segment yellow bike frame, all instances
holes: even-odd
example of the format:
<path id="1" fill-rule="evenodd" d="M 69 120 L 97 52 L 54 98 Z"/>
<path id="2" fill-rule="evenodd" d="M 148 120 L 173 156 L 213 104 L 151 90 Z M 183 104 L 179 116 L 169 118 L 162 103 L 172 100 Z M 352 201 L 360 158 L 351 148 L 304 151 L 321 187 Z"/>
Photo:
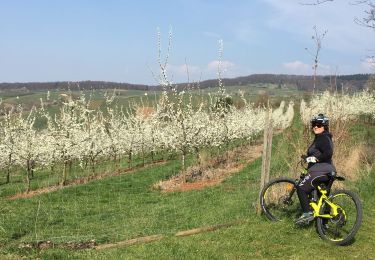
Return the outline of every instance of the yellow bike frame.
<path id="1" fill-rule="evenodd" d="M 314 211 L 314 217 L 327 218 L 333 218 L 337 216 L 338 214 L 338 209 L 344 210 L 341 207 L 329 201 L 327 195 L 327 190 L 323 189 L 319 186 L 318 185 L 318 190 L 321 194 L 320 198 L 318 202 L 319 203 L 314 202 L 310 202 L 310 204 Z M 320 214 L 320 209 L 322 206 L 324 201 L 326 203 L 332 208 L 332 214 Z"/>

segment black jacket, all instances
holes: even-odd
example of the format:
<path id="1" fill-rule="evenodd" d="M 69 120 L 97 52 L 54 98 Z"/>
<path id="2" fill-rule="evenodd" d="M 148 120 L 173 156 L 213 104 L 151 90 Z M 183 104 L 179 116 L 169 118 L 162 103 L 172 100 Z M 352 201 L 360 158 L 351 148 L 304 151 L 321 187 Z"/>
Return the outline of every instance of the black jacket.
<path id="1" fill-rule="evenodd" d="M 333 148 L 332 136 L 329 132 L 325 131 L 322 133 L 317 135 L 316 134 L 313 142 L 308 149 L 307 154 L 307 156 L 315 156 L 318 160 L 319 163 L 327 163 L 332 164 Z"/>

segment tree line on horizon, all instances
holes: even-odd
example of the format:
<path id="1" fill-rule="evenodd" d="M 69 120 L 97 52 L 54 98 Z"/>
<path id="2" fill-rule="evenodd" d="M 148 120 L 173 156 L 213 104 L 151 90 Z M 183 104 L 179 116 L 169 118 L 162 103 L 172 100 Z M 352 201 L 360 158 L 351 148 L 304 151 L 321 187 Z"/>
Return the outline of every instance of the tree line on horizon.
<path id="1" fill-rule="evenodd" d="M 0 91 L 26 91 L 49 90 L 79 90 L 102 89 L 139 90 L 145 91 L 152 90 L 162 90 L 162 87 L 158 85 L 150 85 L 125 83 L 102 81 L 91 81 L 87 81 L 69 82 L 70 81 L 48 82 L 26 82 L 4 83 L 0 83 Z M 313 83 L 313 76 L 278 74 L 252 74 L 252 75 L 233 78 L 223 78 L 222 81 L 225 86 L 245 86 L 258 83 L 269 84 L 275 84 L 281 87 L 286 85 L 290 86 L 294 86 L 299 90 L 303 90 L 307 91 L 312 89 Z M 365 89 L 366 84 L 375 74 L 354 74 L 350 75 L 330 76 L 317 76 L 317 89 L 321 90 L 325 90 L 329 89 L 334 90 L 341 90 L 341 89 L 357 91 Z M 181 90 L 189 87 L 203 89 L 213 87 L 211 88 L 217 87 L 217 79 L 212 79 L 199 82 L 187 83 L 181 83 L 175 84 L 177 89 Z"/>

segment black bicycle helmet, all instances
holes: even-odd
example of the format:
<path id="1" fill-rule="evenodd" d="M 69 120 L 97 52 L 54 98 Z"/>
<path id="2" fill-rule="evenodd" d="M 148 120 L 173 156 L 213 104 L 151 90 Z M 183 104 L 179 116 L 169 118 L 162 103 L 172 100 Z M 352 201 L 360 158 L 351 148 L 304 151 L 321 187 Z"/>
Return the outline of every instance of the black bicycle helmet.
<path id="1" fill-rule="evenodd" d="M 329 125 L 329 119 L 325 116 L 323 115 L 325 114 L 318 114 L 318 115 L 313 117 L 311 120 L 311 125 L 312 127 L 317 126 L 324 126 L 326 129 Z"/>

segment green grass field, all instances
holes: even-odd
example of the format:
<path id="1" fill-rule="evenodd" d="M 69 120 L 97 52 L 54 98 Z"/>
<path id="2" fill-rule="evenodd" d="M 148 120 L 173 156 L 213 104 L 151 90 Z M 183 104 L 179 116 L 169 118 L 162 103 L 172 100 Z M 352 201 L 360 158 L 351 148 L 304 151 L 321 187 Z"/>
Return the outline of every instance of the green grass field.
<path id="1" fill-rule="evenodd" d="M 7 200 L 3 197 L 0 202 L 0 251 L 3 256 L 11 259 L 20 256 L 47 259 L 140 259 L 213 259 L 284 258 L 366 258 L 375 253 L 371 239 L 375 230 L 375 199 L 375 173 L 374 169 L 357 182 L 348 182 L 347 187 L 359 193 L 363 203 L 364 213 L 362 226 L 353 244 L 345 247 L 332 246 L 319 238 L 314 227 L 298 228 L 294 226 L 292 218 L 289 222 L 273 223 L 255 214 L 254 204 L 258 197 L 261 160 L 259 159 L 239 172 L 231 176 L 218 186 L 185 192 L 163 193 L 152 188 L 153 183 L 175 174 L 179 171 L 179 162 L 171 159 L 167 164 L 155 166 L 132 173 L 95 181 L 88 184 L 71 187 L 55 192 L 39 195 L 29 199 Z M 164 235 L 164 239 L 156 242 L 104 250 L 88 249 L 84 250 L 58 249 L 47 249 L 43 250 L 19 248 L 22 243 L 50 240 L 56 243 L 87 241 L 93 239 L 99 244 L 111 243 L 156 234 Z M 285 171 L 285 175 L 291 176 L 283 159 L 285 150 L 289 146 L 281 134 L 274 139 L 272 164 L 271 168 L 272 176 L 279 175 Z M 176 232 L 196 228 L 232 222 L 241 219 L 243 224 L 186 237 L 175 237 Z M 358 125 L 351 130 L 353 141 L 358 142 L 368 135 L 371 145 L 374 145 L 375 128 Z"/>
<path id="2" fill-rule="evenodd" d="M 281 88 L 274 84 L 252 84 L 254 85 L 238 86 L 226 86 L 226 92 L 236 98 L 240 90 L 243 91 L 246 98 L 253 102 L 257 100 L 259 94 L 266 94 L 273 100 L 279 100 L 280 98 L 287 100 L 299 97 L 307 93 L 306 92 L 297 90 L 291 86 L 284 86 Z M 54 100 L 56 104 L 61 98 L 60 94 L 67 94 L 69 91 L 55 90 L 50 91 L 49 101 L 47 99 L 47 91 L 18 92 L 2 93 L 0 91 L 0 97 L 4 103 L 13 104 L 22 104 L 26 109 L 30 109 L 33 106 L 40 106 L 40 101 L 41 97 L 46 103 L 53 103 L 49 105 L 54 108 L 53 102 Z M 146 103 L 152 104 L 160 98 L 161 91 L 121 90 L 116 90 L 117 96 L 116 103 L 127 108 L 130 104 L 137 102 L 138 104 L 141 99 Z M 104 102 L 104 92 L 112 93 L 114 89 L 104 89 L 102 90 L 93 90 L 95 91 L 86 90 L 82 91 L 86 96 L 87 98 L 91 97 L 91 99 L 94 103 L 99 101 Z M 206 88 L 204 89 L 191 91 L 192 94 L 198 97 L 210 93 L 217 93 L 219 89 L 217 88 Z M 81 94 L 79 91 L 72 91 L 71 93 L 76 96 Z"/>
<path id="3" fill-rule="evenodd" d="M 164 193 L 151 187 L 158 181 L 167 179 L 180 171 L 180 161 L 174 157 L 163 164 L 156 164 L 127 173 L 94 181 L 89 183 L 65 188 L 54 192 L 42 194 L 30 198 L 9 200 L 7 196 L 24 191 L 25 186 L 21 168 L 14 175 L 11 184 L 4 184 L 4 176 L 0 177 L 0 259 L 38 258 L 43 259 L 248 259 L 252 258 L 323 259 L 355 258 L 366 259 L 375 253 L 372 240 L 375 229 L 375 171 L 373 167 L 368 173 L 363 165 L 357 172 L 363 177 L 355 182 L 346 181 L 346 187 L 358 193 L 362 201 L 364 212 L 362 225 L 353 244 L 343 247 L 333 246 L 321 240 L 313 227 L 299 228 L 294 225 L 293 221 L 273 223 L 255 214 L 255 205 L 258 197 L 261 166 L 261 158 L 255 161 L 217 186 L 184 192 Z M 164 235 L 162 240 L 145 244 L 99 250 L 95 249 L 75 250 L 65 248 L 45 249 L 25 248 L 20 245 L 49 240 L 57 244 L 72 242 L 76 243 L 94 240 L 100 245 L 122 241 L 150 235 Z M 271 178 L 281 175 L 292 177 L 297 175 L 290 172 L 285 158 L 290 158 L 292 147 L 285 135 L 281 133 L 274 137 L 271 167 Z M 350 129 L 350 141 L 354 144 L 365 143 L 374 149 L 375 145 L 375 126 L 356 124 Z M 52 175 L 46 169 L 38 172 L 32 182 L 32 189 L 54 185 L 59 182 L 59 175 Z M 239 224 L 209 232 L 183 237 L 175 237 L 177 232 L 196 228 L 228 223 L 241 220 Z M 286 131 L 292 131 L 295 138 L 301 138 L 301 127 L 297 116 L 294 125 Z M 74 165 L 71 178 L 87 176 L 91 173 Z M 97 169 L 98 173 L 114 170 L 112 165 L 104 163 Z M 121 93 L 123 99 L 139 98 L 142 93 Z M 119 167 L 125 169 L 129 166 L 124 162 Z"/>

